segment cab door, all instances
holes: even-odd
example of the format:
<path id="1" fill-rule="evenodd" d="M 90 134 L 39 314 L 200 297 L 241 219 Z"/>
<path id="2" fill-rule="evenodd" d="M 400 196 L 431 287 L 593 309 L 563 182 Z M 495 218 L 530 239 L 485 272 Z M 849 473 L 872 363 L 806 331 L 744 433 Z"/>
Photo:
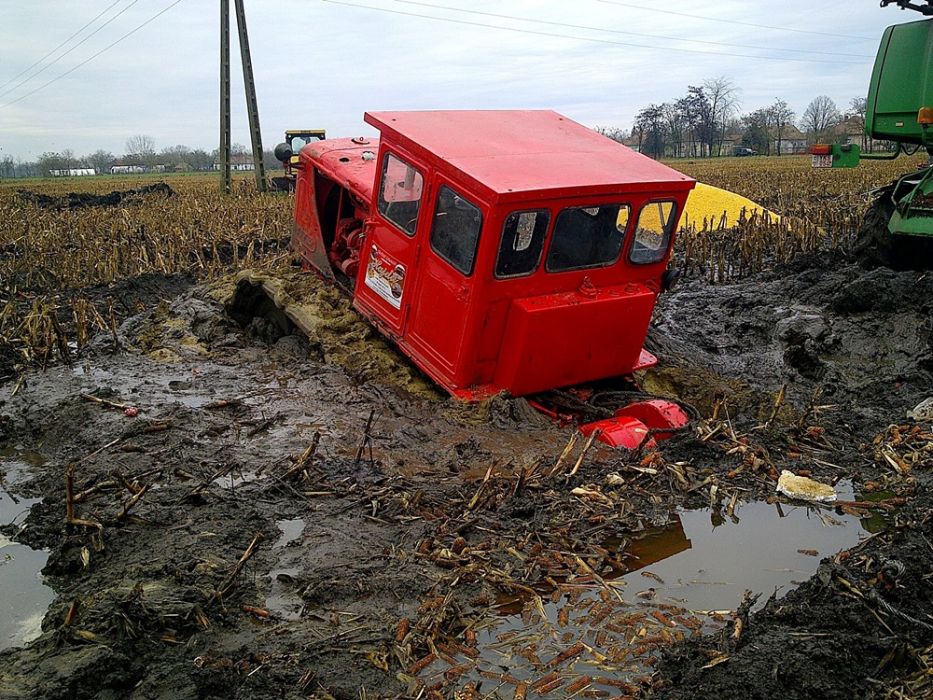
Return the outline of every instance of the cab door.
<path id="1" fill-rule="evenodd" d="M 419 221 L 425 216 L 426 186 L 426 168 L 412 159 L 387 149 L 382 156 L 380 177 L 377 183 L 375 215 L 366 223 L 360 258 L 360 267 L 355 288 L 354 303 L 357 308 L 394 337 L 401 338 L 405 330 L 405 324 L 417 276 L 417 259 L 424 228 Z"/>
<path id="2" fill-rule="evenodd" d="M 425 221 L 425 236 L 419 261 L 419 276 L 405 340 L 416 353 L 450 379 L 453 384 L 459 384 L 458 378 L 470 314 L 471 303 L 475 294 L 476 260 L 484 217 L 481 203 L 472 200 L 456 186 L 439 177 L 435 182 L 430 220 Z"/>

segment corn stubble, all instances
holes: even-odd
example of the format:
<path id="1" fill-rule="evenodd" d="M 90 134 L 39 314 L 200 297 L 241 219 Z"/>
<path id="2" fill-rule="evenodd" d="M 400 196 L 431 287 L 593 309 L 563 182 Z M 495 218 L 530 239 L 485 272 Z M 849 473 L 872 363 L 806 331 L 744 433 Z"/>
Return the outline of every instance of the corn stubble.
<path id="1" fill-rule="evenodd" d="M 703 182 L 743 195 L 781 216 L 780 223 L 755 211 L 743 213 L 737 225 L 730 228 L 722 226 L 722 217 L 709 217 L 700 222 L 692 222 L 680 232 L 675 252 L 675 264 L 689 274 L 705 276 L 711 283 L 724 283 L 741 279 L 775 264 L 789 261 L 799 254 L 834 249 L 846 250 L 854 243 L 865 211 L 873 199 L 872 191 L 920 165 L 922 158 L 901 158 L 891 161 L 865 161 L 858 168 L 830 170 L 811 169 L 808 157 L 786 156 L 686 161 L 672 161 L 671 165 Z"/>
<path id="2" fill-rule="evenodd" d="M 157 195 L 117 207 L 64 210 L 42 208 L 16 195 L 16 182 L 0 185 L 0 281 L 0 348 L 12 349 L 19 363 L 47 363 L 55 354 L 68 361 L 71 349 L 80 349 L 96 331 L 114 332 L 115 317 L 107 302 L 85 290 L 147 273 L 188 274 L 205 281 L 245 267 L 271 269 L 288 263 L 287 241 L 291 228 L 293 198 L 277 195 L 259 195 L 250 180 L 239 180 L 231 197 L 218 194 L 214 176 L 184 176 L 168 178 L 177 195 L 170 197 Z M 871 199 L 871 191 L 916 166 L 920 159 L 870 162 L 850 170 L 812 170 L 808 158 L 798 157 L 674 161 L 671 165 L 706 183 L 744 195 L 782 216 L 780 223 L 755 211 L 744 214 L 735 226 L 726 228 L 720 216 L 692 222 L 679 233 L 674 264 L 690 275 L 702 276 L 712 283 L 730 283 L 805 252 L 847 248 L 854 242 L 861 218 Z M 142 178 L 59 179 L 29 183 L 29 189 L 55 195 L 77 189 L 98 192 L 138 187 Z"/>
<path id="3" fill-rule="evenodd" d="M 287 241 L 291 228 L 291 197 L 257 194 L 251 182 L 240 180 L 232 196 L 220 196 L 214 178 L 185 176 L 171 179 L 175 196 L 153 195 L 121 206 L 77 209 L 42 208 L 17 195 L 15 182 L 0 187 L 0 220 L 5 221 L 0 233 L 0 348 L 12 349 L 18 362 L 45 364 L 55 354 L 68 361 L 71 350 L 81 348 L 96 331 L 114 331 L 115 317 L 102 286 L 147 273 L 188 274 L 205 281 L 244 267 L 267 268 L 288 262 Z M 76 189 L 98 193 L 138 187 L 138 179 L 90 179 L 31 182 L 28 189 L 57 196 Z M 99 287 L 95 294 L 87 293 L 90 287 Z"/>

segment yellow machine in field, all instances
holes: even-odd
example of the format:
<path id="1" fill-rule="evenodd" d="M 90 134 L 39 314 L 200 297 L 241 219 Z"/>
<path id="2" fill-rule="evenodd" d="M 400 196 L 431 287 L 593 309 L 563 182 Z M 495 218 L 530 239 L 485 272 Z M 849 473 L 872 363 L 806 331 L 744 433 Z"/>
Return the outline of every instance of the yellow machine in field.
<path id="1" fill-rule="evenodd" d="M 326 136 L 325 129 L 310 129 L 308 130 L 285 130 L 285 141 L 277 145 L 274 150 L 274 156 L 284 165 L 285 175 L 269 178 L 273 191 L 294 191 L 296 178 L 295 169 L 299 162 L 299 154 L 302 148 L 312 142 L 324 140 Z"/>

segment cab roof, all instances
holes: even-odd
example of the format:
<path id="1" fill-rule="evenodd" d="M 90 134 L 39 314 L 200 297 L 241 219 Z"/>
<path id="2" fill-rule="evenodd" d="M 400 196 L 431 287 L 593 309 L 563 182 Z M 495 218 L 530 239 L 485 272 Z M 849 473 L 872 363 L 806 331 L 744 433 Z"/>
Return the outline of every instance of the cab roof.
<path id="1" fill-rule="evenodd" d="M 434 111 L 366 112 L 363 120 L 378 129 L 387 143 L 394 143 L 422 159 L 443 161 L 496 199 L 526 199 L 531 192 L 553 197 L 638 191 L 679 191 L 692 189 L 695 183 L 692 178 L 632 150 L 552 110 L 447 110 Z"/>

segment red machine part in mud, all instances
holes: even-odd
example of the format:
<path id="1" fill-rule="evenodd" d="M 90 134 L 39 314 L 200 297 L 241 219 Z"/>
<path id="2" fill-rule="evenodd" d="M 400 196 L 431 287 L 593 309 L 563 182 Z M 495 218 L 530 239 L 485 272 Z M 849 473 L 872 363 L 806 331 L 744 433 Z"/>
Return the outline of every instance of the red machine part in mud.
<path id="1" fill-rule="evenodd" d="M 640 447 L 654 448 L 657 440 L 669 439 L 676 431 L 688 426 L 692 419 L 679 403 L 662 399 L 651 399 L 631 403 L 617 410 L 613 417 L 580 425 L 580 432 L 588 437 L 599 429 L 598 439 L 609 446 L 636 449 Z"/>
<path id="2" fill-rule="evenodd" d="M 334 240 L 328 252 L 329 259 L 333 266 L 351 278 L 355 277 L 359 268 L 359 257 L 362 238 L 363 222 L 357 218 L 345 218 L 338 221 Z"/>

